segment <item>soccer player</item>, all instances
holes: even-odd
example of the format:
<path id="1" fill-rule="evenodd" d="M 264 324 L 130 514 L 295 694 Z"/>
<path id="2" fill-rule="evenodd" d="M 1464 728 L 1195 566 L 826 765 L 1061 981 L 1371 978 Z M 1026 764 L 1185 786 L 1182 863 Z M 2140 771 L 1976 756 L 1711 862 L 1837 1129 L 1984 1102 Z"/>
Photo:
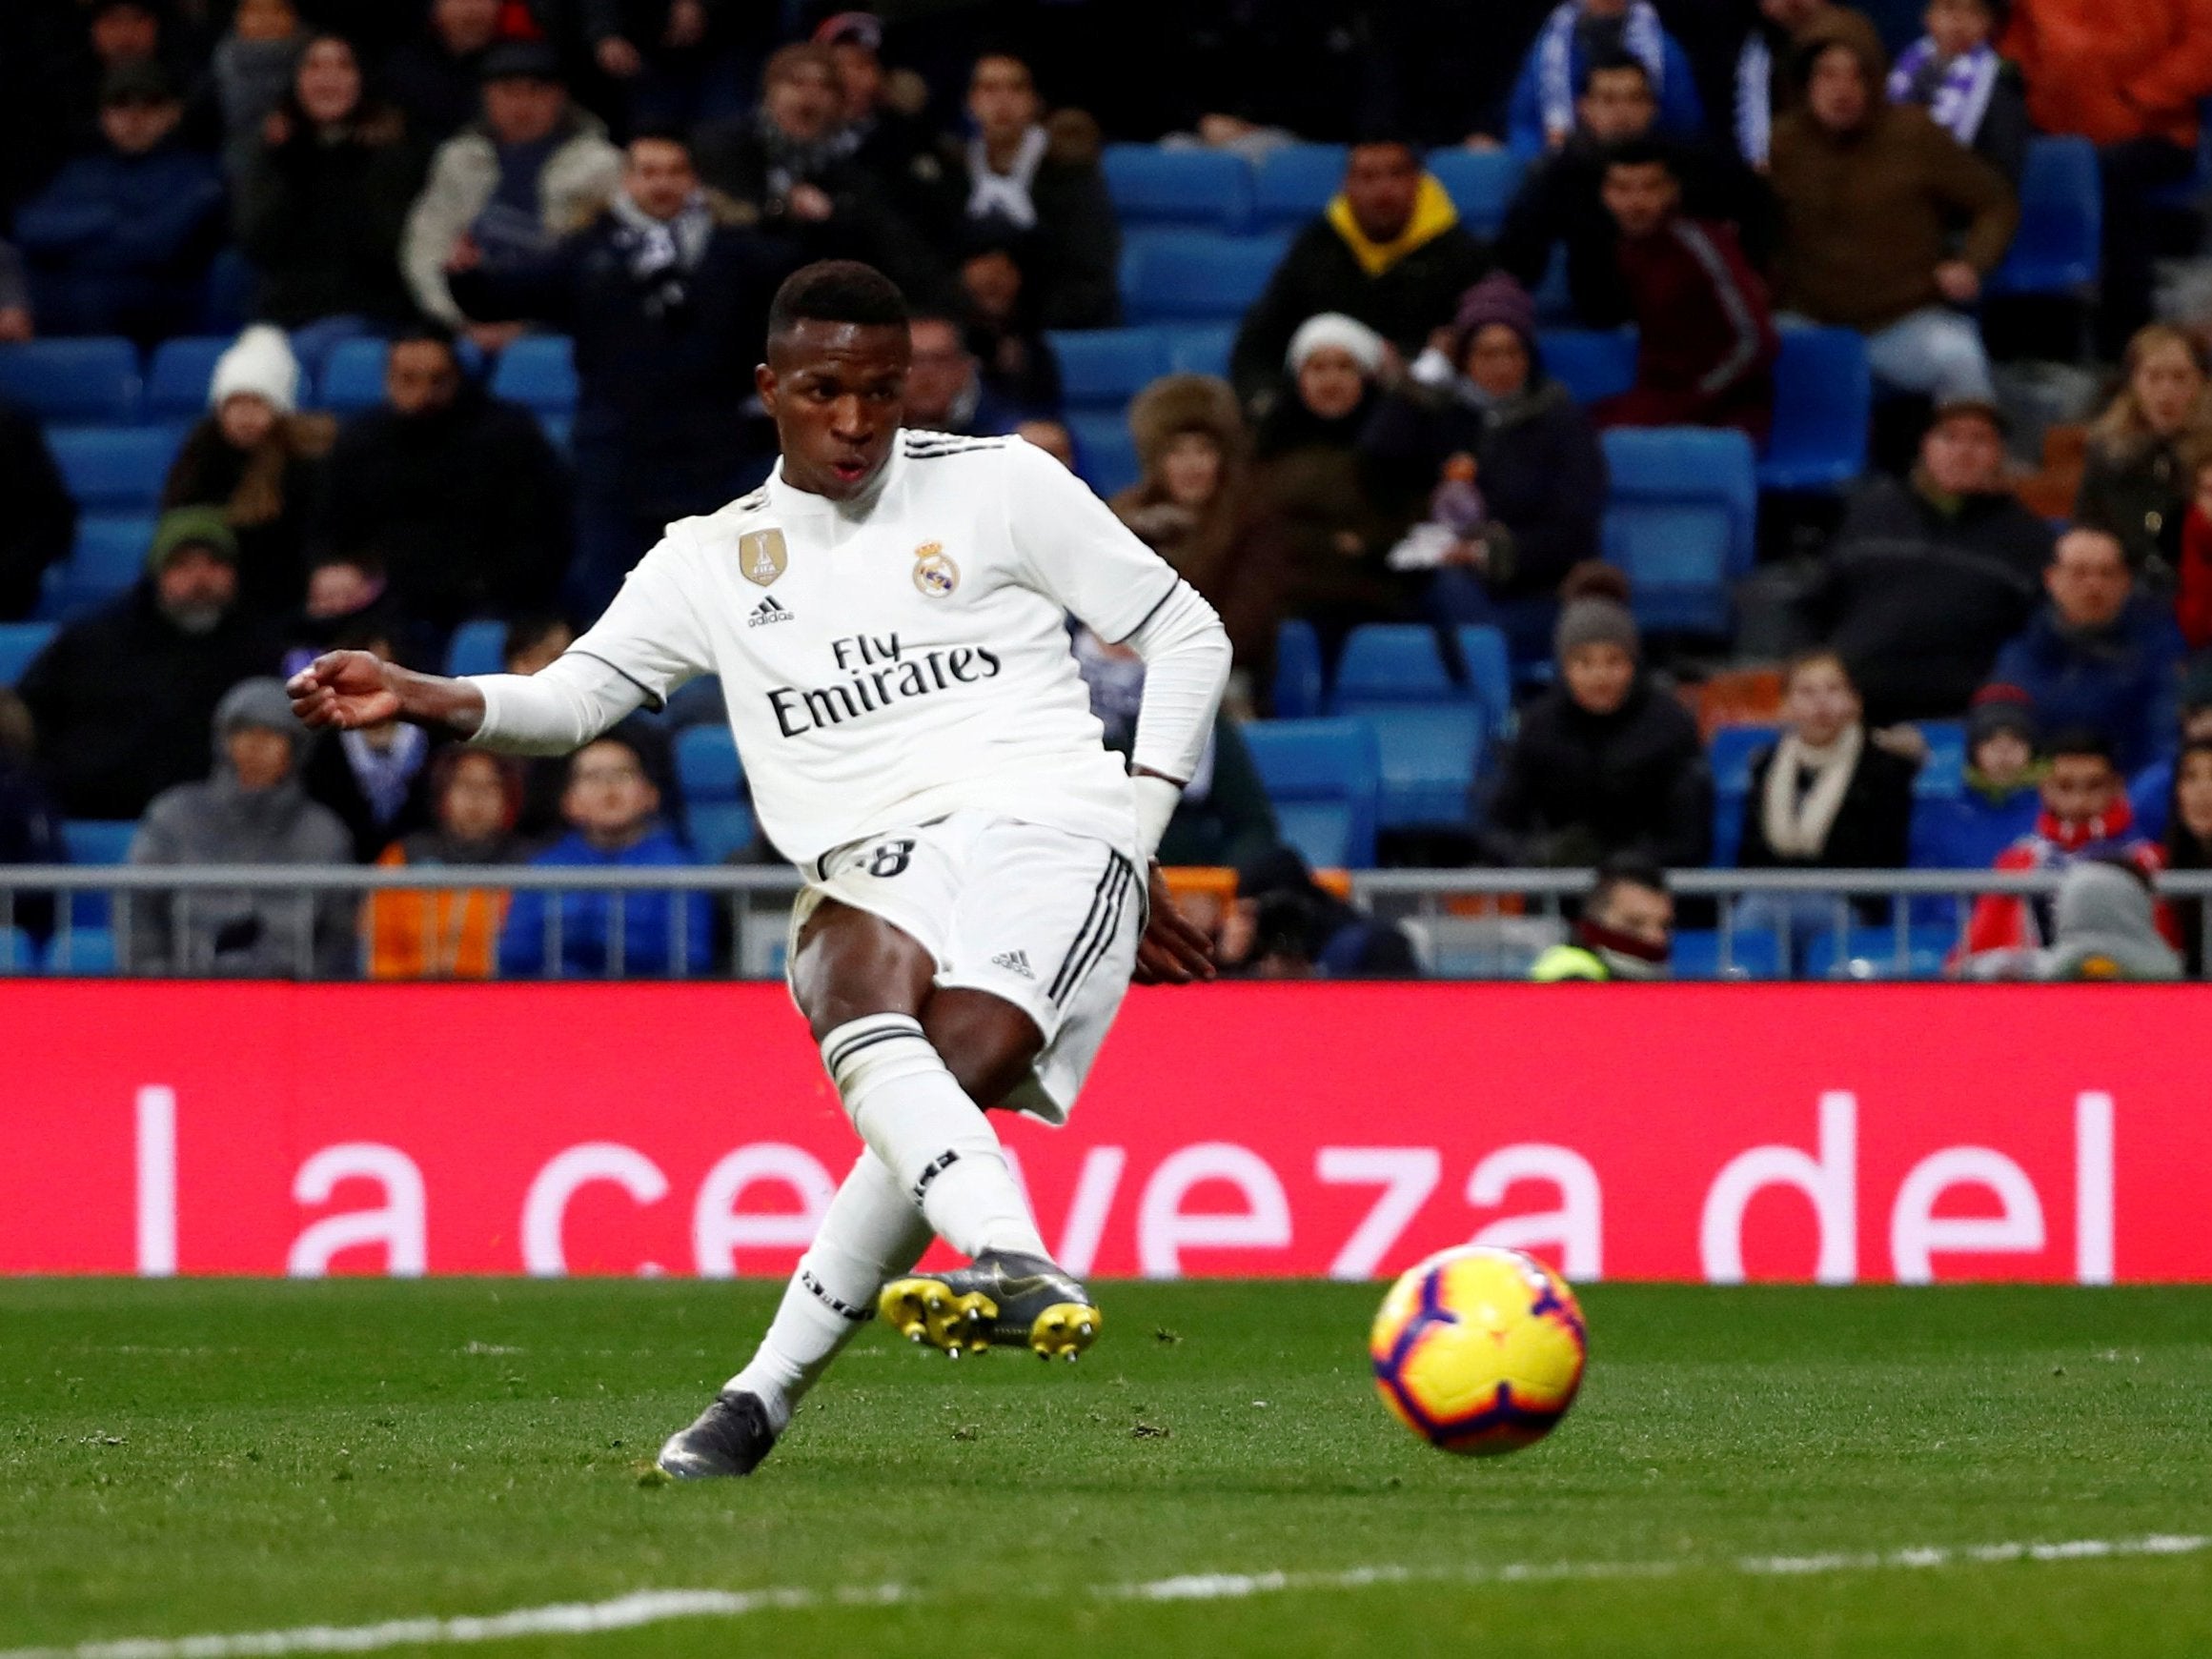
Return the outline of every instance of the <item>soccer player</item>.
<path id="1" fill-rule="evenodd" d="M 677 1477 L 747 1474 L 768 1454 L 797 1402 L 876 1307 L 904 1335 L 952 1354 L 1003 1343 L 1073 1360 L 1103 1325 L 1088 1291 L 1052 1263 L 982 1109 L 1003 1106 L 1063 1122 L 1132 976 L 1179 983 L 1211 975 L 1205 935 L 1177 915 L 1150 858 L 1204 747 L 1229 668 L 1229 642 L 1211 608 L 1058 462 L 1021 440 L 901 432 L 908 316 L 898 288 L 869 266 L 834 260 L 802 268 L 776 294 L 757 389 L 779 432 L 781 457 L 766 485 L 714 514 L 672 524 L 594 627 L 538 676 L 430 677 L 353 651 L 326 654 L 290 682 L 295 709 L 309 726 L 350 729 L 398 717 L 507 753 L 569 752 L 700 674 L 719 673 L 762 826 L 807 878 L 794 911 L 788 981 L 864 1148 L 827 1211 L 755 1357 L 659 1459 Z M 1141 654 L 1147 666 L 1134 753 L 1127 769 L 1105 748 L 1067 642 L 1065 614 Z M 940 1275 L 910 1272 L 934 1233 L 973 1264 Z"/>

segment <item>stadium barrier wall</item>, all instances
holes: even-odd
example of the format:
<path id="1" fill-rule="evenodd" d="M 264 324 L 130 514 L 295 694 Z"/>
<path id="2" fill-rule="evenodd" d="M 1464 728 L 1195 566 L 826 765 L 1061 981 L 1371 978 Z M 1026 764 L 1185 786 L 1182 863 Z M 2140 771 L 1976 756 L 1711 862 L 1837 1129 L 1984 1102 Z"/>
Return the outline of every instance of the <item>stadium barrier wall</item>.
<path id="1" fill-rule="evenodd" d="M 1529 1246 L 1581 1280 L 2212 1281 L 2212 1121 L 2198 988 L 1910 985 L 1569 986 L 1277 983 L 1135 991 L 1067 1129 L 1017 1122 L 1008 1134 L 1049 1242 L 1071 1268 L 1104 1275 L 1375 1277 L 1470 1238 Z M 785 1274 L 855 1150 L 850 1129 L 781 988 L 761 984 L 431 986 L 21 982 L 0 986 L 0 1028 L 10 1033 L 0 1124 L 0 1272 Z"/>

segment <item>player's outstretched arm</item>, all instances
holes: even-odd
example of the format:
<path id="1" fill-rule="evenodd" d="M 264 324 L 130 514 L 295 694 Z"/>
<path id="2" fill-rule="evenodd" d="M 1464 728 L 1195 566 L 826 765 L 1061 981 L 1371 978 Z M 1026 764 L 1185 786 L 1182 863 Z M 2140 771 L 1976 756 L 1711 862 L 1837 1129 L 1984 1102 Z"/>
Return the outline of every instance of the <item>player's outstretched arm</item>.
<path id="1" fill-rule="evenodd" d="M 481 691 L 467 680 L 419 673 L 387 662 L 367 652 L 348 650 L 327 653 L 294 676 L 286 685 L 296 716 L 308 728 L 346 730 L 376 725 L 398 718 L 457 738 L 472 738 L 482 725 L 486 704 Z"/>

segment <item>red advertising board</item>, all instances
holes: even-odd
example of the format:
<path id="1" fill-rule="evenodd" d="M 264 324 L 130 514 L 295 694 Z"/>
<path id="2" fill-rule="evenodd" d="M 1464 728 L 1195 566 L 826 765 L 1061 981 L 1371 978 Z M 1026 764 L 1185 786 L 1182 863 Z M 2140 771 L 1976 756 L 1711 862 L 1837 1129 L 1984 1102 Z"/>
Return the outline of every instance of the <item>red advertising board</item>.
<path id="1" fill-rule="evenodd" d="M 1006 1126 L 1047 1240 L 1072 1268 L 1106 1275 L 1378 1275 L 1471 1237 L 1526 1245 L 1582 1279 L 2212 1281 L 2212 1124 L 2199 990 L 2184 987 L 1274 985 L 1134 992 L 1068 1128 Z M 0 1272 L 784 1274 L 856 1145 L 800 1022 L 777 985 L 313 986 L 15 981 L 0 986 Z"/>

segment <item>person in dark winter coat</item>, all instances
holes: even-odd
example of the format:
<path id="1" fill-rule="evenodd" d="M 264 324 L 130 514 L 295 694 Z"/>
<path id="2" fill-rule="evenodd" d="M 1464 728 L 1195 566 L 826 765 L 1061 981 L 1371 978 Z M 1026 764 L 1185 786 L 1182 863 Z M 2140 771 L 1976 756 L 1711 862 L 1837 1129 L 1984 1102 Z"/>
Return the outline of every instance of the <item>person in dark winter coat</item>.
<path id="1" fill-rule="evenodd" d="M 163 485 L 164 508 L 213 507 L 221 511 L 237 537 L 241 602 L 272 617 L 297 609 L 303 597 L 306 528 L 336 426 L 329 416 L 297 413 L 300 369 L 281 330 L 262 323 L 249 327 L 217 361 L 209 389 L 210 413 L 189 432 Z"/>
<path id="2" fill-rule="evenodd" d="M 0 621 L 27 617 L 38 606 L 45 569 L 67 556 L 73 542 L 77 513 L 36 419 L 14 406 L 0 400 Z"/>
<path id="3" fill-rule="evenodd" d="M 1908 481 L 1877 476 L 1859 489 L 1799 606 L 1816 637 L 1843 657 L 1876 724 L 1958 715 L 1988 678 L 1997 652 L 2033 615 L 2054 537 L 2047 524 L 2003 488 L 2002 415 L 1991 404 L 1958 399 L 1939 407 L 1920 445 L 1919 461 Z"/>
<path id="4" fill-rule="evenodd" d="M 1602 198 L 1620 233 L 1616 257 L 1639 336 L 1635 381 L 1628 391 L 1593 404 L 1590 415 L 1598 427 L 1701 426 L 1735 427 L 1763 445 L 1772 423 L 1775 365 L 1779 348 L 1763 283 L 1752 270 L 1729 226 L 1684 217 L 1681 182 L 1665 152 L 1646 144 L 1617 149 L 1607 162 Z"/>
<path id="5" fill-rule="evenodd" d="M 213 718 L 214 761 L 207 779 L 167 789 L 149 807 L 131 844 L 130 862 L 137 866 L 343 864 L 351 860 L 345 830 L 334 815 L 306 797 L 297 772 L 308 735 L 294 717 L 282 682 L 270 676 L 242 680 L 224 695 Z M 132 973 L 184 977 L 350 977 L 355 967 L 354 896 L 344 892 L 309 893 L 192 890 L 132 897 L 126 968 Z"/>
<path id="6" fill-rule="evenodd" d="M 440 144 L 474 119 L 479 111 L 483 58 L 498 35 L 500 0 L 434 0 L 419 34 L 396 48 L 384 63 L 382 82 L 395 103 L 404 111 L 411 131 L 421 143 Z"/>
<path id="7" fill-rule="evenodd" d="M 1571 577 L 1554 636 L 1559 681 L 1522 712 L 1518 731 L 1502 757 L 1478 839 L 1487 860 L 1499 865 L 1558 867 L 1595 864 L 1615 854 L 1634 853 L 1671 868 L 1704 864 L 1711 839 L 1713 784 L 1694 718 L 1667 690 L 1654 684 L 1640 665 L 1640 636 L 1626 602 L 1626 581 L 1615 569 L 1593 562 Z"/>
<path id="8" fill-rule="evenodd" d="M 1796 657 L 1785 671 L 1783 718 L 1786 730 L 1780 740 L 1753 759 L 1737 862 L 1742 869 L 1902 869 L 1908 860 L 1916 761 L 1886 749 L 1863 722 L 1863 707 L 1841 657 L 1823 648 Z M 1739 925 L 1760 926 L 1746 905 L 1738 911 Z M 1833 905 L 1819 899 L 1828 913 L 1821 925 L 1833 923 Z"/>
<path id="9" fill-rule="evenodd" d="M 2045 578 L 2051 601 L 1996 658 L 1994 677 L 2026 690 L 2045 724 L 2093 729 L 2105 737 L 2123 774 L 2140 769 L 2168 745 L 2178 725 L 2178 699 L 2185 649 L 2170 610 L 2136 591 L 2119 539 L 2105 531 L 2078 527 L 2060 537 Z"/>
<path id="10" fill-rule="evenodd" d="M 70 162 L 46 188 L 16 210 L 13 237 L 29 263 L 33 308 L 48 334 L 120 334 L 146 344 L 186 331 L 198 306 L 200 280 L 221 235 L 223 190 L 219 170 L 211 158 L 183 145 L 177 134 L 184 106 L 159 66 L 147 63 L 112 70 L 102 87 L 98 147 Z"/>
<path id="11" fill-rule="evenodd" d="M 1539 658 L 1556 617 L 1554 601 L 1562 579 L 1576 564 L 1598 556 L 1600 518 L 1608 486 L 1604 456 L 1589 421 L 1563 386 L 1540 369 L 1533 303 L 1512 279 L 1499 273 L 1469 291 L 1452 320 L 1383 398 L 1362 440 L 1381 486 L 1399 506 L 1428 501 L 1446 534 L 1430 536 L 1426 553 L 1405 546 L 1390 560 L 1423 587 L 1423 604 L 1432 620 L 1447 624 L 1492 622 L 1505 629 L 1517 658 Z M 1470 484 L 1475 494 L 1456 515 L 1439 494 L 1454 483 Z"/>
<path id="12" fill-rule="evenodd" d="M 445 630 L 474 616 L 509 616 L 554 603 L 571 554 L 571 487 L 565 467 L 528 410 L 491 396 L 462 372 L 450 337 L 424 328 L 396 341 L 386 366 L 386 403 L 348 420 L 331 453 L 314 525 L 315 544 L 327 553 L 368 556 L 385 570 L 396 601 L 408 616 Z"/>
<path id="13" fill-rule="evenodd" d="M 1914 803 L 1910 860 L 1914 868 L 1981 869 L 1989 866 L 2004 849 L 2033 830 L 2040 807 L 2040 785 L 2044 769 L 2037 752 L 2040 737 L 2031 701 L 2019 688 L 1995 683 L 1977 694 L 1968 720 L 1964 787 L 1959 796 L 1919 799 Z"/>
<path id="14" fill-rule="evenodd" d="M 301 57 L 290 93 L 247 151 L 236 180 L 233 218 L 238 243 L 256 272 L 255 315 L 292 331 L 335 318 L 356 319 L 359 327 L 389 326 L 415 314 L 398 261 L 406 217 L 423 175 L 424 158 L 397 111 L 364 98 L 361 71 L 350 43 L 333 34 L 313 39 Z"/>
<path id="15" fill-rule="evenodd" d="M 2134 571 L 2157 583 L 2178 565 L 2184 521 L 2196 482 L 2183 456 L 2212 443 L 2212 379 L 2208 379 L 2202 347 L 2186 332 L 2162 323 L 2141 329 L 2126 346 L 2121 388 L 2091 425 L 2084 470 L 2075 508 L 2075 518 L 2119 536 Z"/>
<path id="16" fill-rule="evenodd" d="M 1486 247 L 1463 225 L 1448 193 L 1405 142 L 1360 143 L 1351 148 L 1343 189 L 1321 217 L 1302 230 L 1240 326 L 1232 353 L 1231 380 L 1249 410 L 1263 415 L 1279 390 L 1281 366 L 1292 336 L 1309 317 L 1340 313 L 1367 325 L 1409 357 L 1451 315 L 1461 294 L 1489 272 L 1492 262 Z"/>
<path id="17" fill-rule="evenodd" d="M 157 527 L 145 579 L 103 608 L 65 627 L 29 667 L 18 687 L 36 723 L 39 754 L 64 813 L 72 818 L 114 819 L 136 818 L 160 791 L 208 775 L 210 720 L 224 691 L 241 679 L 275 668 L 282 643 L 273 626 L 239 604 L 236 539 L 219 512 L 186 508 L 165 515 Z"/>
<path id="18" fill-rule="evenodd" d="M 2174 870 L 2199 872 L 2212 870 L 2212 740 L 2195 740 L 2183 745 L 2175 764 L 2164 841 L 2166 866 Z M 2203 899 L 2175 900 L 2173 911 L 2189 977 L 2202 979 L 2207 971 L 2206 904 Z"/>
<path id="19" fill-rule="evenodd" d="M 639 137 L 629 146 L 621 193 L 607 209 L 538 265 L 494 271 L 463 265 L 451 277 L 456 297 L 477 319 L 529 317 L 572 334 L 579 390 L 573 443 L 577 475 L 577 551 L 568 584 L 570 601 L 580 615 L 596 616 L 669 521 L 720 508 L 763 476 L 774 453 L 748 416 L 754 366 L 763 358 L 767 307 L 791 257 L 788 248 L 741 229 L 700 189 L 686 148 L 671 139 Z"/>

